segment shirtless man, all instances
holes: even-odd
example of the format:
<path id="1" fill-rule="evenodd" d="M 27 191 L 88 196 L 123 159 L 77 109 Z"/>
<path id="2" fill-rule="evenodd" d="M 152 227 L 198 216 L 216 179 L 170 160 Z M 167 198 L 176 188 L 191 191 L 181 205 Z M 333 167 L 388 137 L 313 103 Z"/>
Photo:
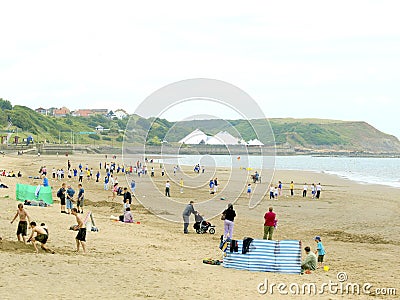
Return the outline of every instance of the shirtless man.
<path id="1" fill-rule="evenodd" d="M 30 217 L 26 210 L 24 208 L 23 204 L 21 203 L 19 204 L 18 205 L 18 209 L 11 223 L 12 224 L 19 215 L 20 222 L 19 220 L 17 231 L 17 235 L 18 241 L 21 241 L 21 236 L 24 243 L 26 244 L 27 228 L 28 226 L 27 219 L 30 223 Z"/>
<path id="2" fill-rule="evenodd" d="M 76 242 L 77 248 L 76 252 L 79 252 L 80 246 L 81 245 L 82 245 L 83 253 L 86 254 L 86 228 L 84 223 L 82 219 L 78 214 L 78 210 L 75 208 L 73 208 L 71 212 L 71 214 L 75 216 L 77 221 L 79 230 L 77 235 L 76 238 Z"/>
<path id="3" fill-rule="evenodd" d="M 41 248 L 46 251 L 54 254 L 55 252 L 49 248 L 45 245 L 48 239 L 48 233 L 47 228 L 46 228 L 42 226 L 38 226 L 37 227 L 36 222 L 30 222 L 30 225 L 32 229 L 31 234 L 28 240 L 28 241 L 32 242 L 33 245 L 35 249 L 35 252 L 38 253 L 38 249 L 36 245 L 36 241 L 41 243 Z M 35 237 L 34 235 L 35 231 L 36 233 Z"/>

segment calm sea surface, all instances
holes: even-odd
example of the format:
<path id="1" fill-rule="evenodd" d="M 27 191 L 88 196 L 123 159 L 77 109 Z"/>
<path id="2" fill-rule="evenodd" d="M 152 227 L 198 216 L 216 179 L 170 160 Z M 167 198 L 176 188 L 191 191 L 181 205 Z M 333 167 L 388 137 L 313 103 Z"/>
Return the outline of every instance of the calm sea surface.
<path id="1" fill-rule="evenodd" d="M 237 165 L 239 160 L 242 167 L 250 167 L 254 169 L 260 169 L 267 160 L 269 166 L 275 164 L 275 169 L 280 170 L 301 170 L 328 173 L 362 183 L 380 184 L 400 188 L 400 158 L 366 158 L 344 157 L 325 157 L 303 156 L 276 156 L 275 159 L 268 157 L 251 156 L 238 158 L 227 155 L 184 155 L 177 159 L 167 158 L 163 160 L 166 163 L 185 165 L 194 165 L 198 163 L 206 166 L 229 167 Z"/>

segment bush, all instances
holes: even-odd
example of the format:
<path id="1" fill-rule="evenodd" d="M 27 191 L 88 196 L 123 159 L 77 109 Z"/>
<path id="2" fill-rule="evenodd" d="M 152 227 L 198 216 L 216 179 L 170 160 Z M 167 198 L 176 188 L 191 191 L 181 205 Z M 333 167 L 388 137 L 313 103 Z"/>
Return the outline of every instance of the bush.
<path id="1" fill-rule="evenodd" d="M 91 134 L 87 136 L 90 138 L 96 140 L 100 140 L 100 137 L 98 135 L 94 134 Z"/>

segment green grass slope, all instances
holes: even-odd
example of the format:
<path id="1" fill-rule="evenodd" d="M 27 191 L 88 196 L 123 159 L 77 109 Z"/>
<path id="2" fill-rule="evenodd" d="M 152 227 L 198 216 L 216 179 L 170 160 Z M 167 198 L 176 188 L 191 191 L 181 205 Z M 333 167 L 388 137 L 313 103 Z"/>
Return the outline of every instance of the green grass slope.
<path id="1" fill-rule="evenodd" d="M 197 128 L 209 135 L 214 135 L 220 131 L 226 131 L 236 137 L 240 137 L 246 141 L 257 138 L 267 145 L 289 145 L 297 149 L 314 150 L 351 151 L 386 153 L 400 153 L 400 141 L 395 137 L 384 133 L 365 122 L 346 121 L 317 119 L 304 119 L 282 118 L 270 119 L 269 123 L 265 120 L 254 120 L 250 122 L 246 120 L 223 120 L 219 119 L 176 122 L 170 122 L 164 119 L 152 118 L 146 119 L 136 115 L 120 120 L 112 120 L 100 115 L 96 115 L 88 117 L 77 117 L 69 116 L 62 118 L 42 115 L 27 107 L 18 105 L 12 106 L 10 102 L 0 98 L 0 129 L 3 136 L 12 133 L 11 139 L 17 134 L 22 138 L 32 135 L 36 142 L 90 144 L 120 146 L 124 138 L 132 145 L 142 145 L 145 141 L 149 144 L 159 145 L 163 140 L 174 144 Z M 95 132 L 95 127 L 99 125 L 110 130 L 89 135 L 80 133 L 89 132 Z M 11 119 L 12 126 L 8 127 Z M 260 133 L 257 137 L 256 132 Z"/>

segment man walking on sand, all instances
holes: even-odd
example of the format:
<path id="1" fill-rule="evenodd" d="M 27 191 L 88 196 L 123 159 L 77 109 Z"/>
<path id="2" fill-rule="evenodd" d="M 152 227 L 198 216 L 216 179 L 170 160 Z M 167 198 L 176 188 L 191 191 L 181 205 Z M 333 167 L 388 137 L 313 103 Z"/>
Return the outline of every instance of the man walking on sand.
<path id="1" fill-rule="evenodd" d="M 272 238 L 274 230 L 276 214 L 273 211 L 273 207 L 269 207 L 269 211 L 264 215 L 264 221 L 265 219 L 264 226 L 264 234 L 263 239 L 273 240 L 272 239 Z"/>
<path id="2" fill-rule="evenodd" d="M 56 253 L 45 245 L 48 239 L 48 233 L 47 229 L 41 226 L 37 226 L 35 222 L 30 222 L 30 225 L 32 229 L 32 231 L 28 241 L 32 242 L 33 245 L 35 249 L 35 252 L 38 253 L 38 249 L 36 245 L 36 241 L 41 243 L 41 248 L 46 251 L 52 253 L 52 254 Z M 36 233 L 35 237 L 34 233 Z"/>
<path id="3" fill-rule="evenodd" d="M 17 231 L 17 235 L 18 241 L 21 241 L 21 236 L 24 243 L 26 244 L 27 228 L 27 224 L 28 226 L 27 219 L 30 223 L 30 217 L 26 210 L 24 208 L 23 204 L 19 202 L 17 211 L 11 223 L 11 225 L 18 216 L 19 216 L 20 222 L 19 220 Z"/>
<path id="4" fill-rule="evenodd" d="M 76 217 L 76 222 L 77 220 L 79 230 L 77 235 L 76 238 L 76 244 L 77 248 L 76 252 L 78 253 L 80 249 L 80 245 L 82 246 L 83 252 L 85 255 L 86 253 L 86 228 L 84 223 L 82 219 L 78 214 L 78 212 L 76 208 L 73 208 L 71 213 Z"/>

